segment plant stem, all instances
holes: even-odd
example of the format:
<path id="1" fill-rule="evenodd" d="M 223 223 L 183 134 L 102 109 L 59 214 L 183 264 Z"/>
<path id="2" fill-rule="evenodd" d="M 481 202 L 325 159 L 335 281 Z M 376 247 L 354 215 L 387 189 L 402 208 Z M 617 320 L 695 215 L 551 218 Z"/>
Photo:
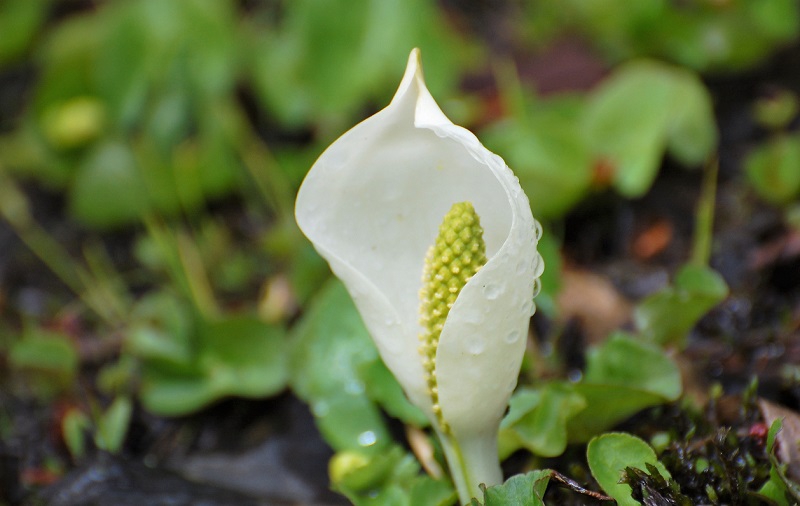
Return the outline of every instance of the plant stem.
<path id="1" fill-rule="evenodd" d="M 437 429 L 437 434 L 442 445 L 451 475 L 458 494 L 460 503 L 465 506 L 470 504 L 472 498 L 482 498 L 481 484 L 491 486 L 502 482 L 502 472 L 499 465 L 497 442 L 497 431 L 495 427 L 495 430 L 470 437 L 463 437 L 458 440 L 451 434 L 444 434 Z"/>
<path id="2" fill-rule="evenodd" d="M 698 265 L 707 266 L 710 259 L 711 253 L 716 192 L 718 167 L 718 159 L 716 156 L 708 161 L 704 169 L 704 176 L 696 214 L 691 263 Z"/>

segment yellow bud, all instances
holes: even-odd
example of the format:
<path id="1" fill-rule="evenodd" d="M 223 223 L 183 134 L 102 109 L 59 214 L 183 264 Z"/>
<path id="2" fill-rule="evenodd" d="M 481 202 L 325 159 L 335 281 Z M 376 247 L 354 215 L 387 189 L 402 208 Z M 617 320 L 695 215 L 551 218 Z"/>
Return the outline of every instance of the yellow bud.
<path id="1" fill-rule="evenodd" d="M 353 485 L 348 481 L 353 481 L 354 474 L 361 470 L 366 468 L 370 462 L 369 458 L 362 454 L 351 451 L 343 451 L 334 455 L 329 462 L 329 473 L 331 484 L 336 485 L 343 484 Z"/>

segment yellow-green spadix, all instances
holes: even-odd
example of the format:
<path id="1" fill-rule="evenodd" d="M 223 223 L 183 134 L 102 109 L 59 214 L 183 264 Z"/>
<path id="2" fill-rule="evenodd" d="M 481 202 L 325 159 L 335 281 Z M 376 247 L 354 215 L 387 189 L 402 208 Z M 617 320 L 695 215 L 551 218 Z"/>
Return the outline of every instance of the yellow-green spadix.
<path id="1" fill-rule="evenodd" d="M 525 348 L 535 282 L 544 267 L 536 248 L 540 230 L 518 181 L 500 157 L 487 150 L 470 131 L 453 124 L 441 111 L 424 84 L 419 51 L 413 50 L 405 74 L 391 103 L 341 136 L 317 160 L 303 182 L 295 202 L 298 225 L 348 289 L 384 361 L 403 388 L 410 401 L 422 409 L 439 435 L 462 503 L 479 494 L 478 484 L 494 485 L 502 480 L 497 454 L 497 429 L 516 383 Z M 467 206 L 480 224 L 483 262 L 458 288 L 431 349 L 427 347 L 426 282 L 423 278 L 428 252 L 432 251 L 454 205 Z M 435 392 L 431 391 L 431 376 L 435 377 Z M 442 260 L 433 257 L 427 265 Z"/>

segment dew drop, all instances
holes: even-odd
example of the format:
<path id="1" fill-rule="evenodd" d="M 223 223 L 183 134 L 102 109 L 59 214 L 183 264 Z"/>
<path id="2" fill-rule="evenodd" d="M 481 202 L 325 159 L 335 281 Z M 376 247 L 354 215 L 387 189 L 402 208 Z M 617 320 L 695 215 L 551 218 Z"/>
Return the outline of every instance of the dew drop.
<path id="1" fill-rule="evenodd" d="M 538 277 L 534 279 L 532 297 L 535 298 L 540 293 L 541 289 L 541 281 Z"/>
<path id="2" fill-rule="evenodd" d="M 465 314 L 464 318 L 467 323 L 478 325 L 484 323 L 485 316 L 477 311 L 470 311 Z"/>
<path id="3" fill-rule="evenodd" d="M 526 268 L 525 263 L 525 262 L 521 260 L 517 263 L 516 268 L 516 273 L 519 275 L 523 274 Z"/>
<path id="4" fill-rule="evenodd" d="M 354 379 L 349 381 L 345 385 L 345 391 L 349 394 L 354 395 L 358 395 L 364 393 L 364 386 L 362 382 Z"/>
<path id="5" fill-rule="evenodd" d="M 505 340 L 509 345 L 518 341 L 520 337 L 520 331 L 516 330 L 513 330 L 507 334 L 505 338 Z"/>
<path id="6" fill-rule="evenodd" d="M 492 300 L 496 299 L 501 294 L 502 290 L 500 286 L 493 284 L 488 284 L 483 287 L 483 292 L 487 299 Z"/>
<path id="7" fill-rule="evenodd" d="M 534 257 L 531 264 L 532 269 L 536 278 L 540 277 L 544 271 L 545 266 L 541 255 L 537 253 Z"/>
<path id="8" fill-rule="evenodd" d="M 377 435 L 372 431 L 365 431 L 358 435 L 357 440 L 360 445 L 366 447 L 374 445 L 377 441 Z"/>
<path id="9" fill-rule="evenodd" d="M 470 339 L 467 344 L 467 351 L 474 355 L 479 355 L 484 352 L 485 346 L 485 342 L 479 337 L 475 336 Z"/>
<path id="10" fill-rule="evenodd" d="M 540 239 L 542 235 L 542 229 L 541 225 L 538 221 L 534 220 L 534 236 L 537 243 Z"/>
<path id="11" fill-rule="evenodd" d="M 526 301 L 523 301 L 520 307 L 521 312 L 525 314 L 530 314 L 531 308 L 533 305 L 532 301 L 528 300 L 524 300 Z"/>
<path id="12" fill-rule="evenodd" d="M 312 409 L 313 412 L 316 417 L 323 417 L 327 415 L 330 409 L 327 402 L 318 402 L 313 404 Z"/>

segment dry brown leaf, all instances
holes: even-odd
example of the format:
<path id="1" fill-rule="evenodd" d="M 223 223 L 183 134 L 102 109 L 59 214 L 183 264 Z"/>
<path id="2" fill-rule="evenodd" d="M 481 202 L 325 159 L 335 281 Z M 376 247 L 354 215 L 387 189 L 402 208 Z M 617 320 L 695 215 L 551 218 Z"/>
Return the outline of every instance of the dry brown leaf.
<path id="1" fill-rule="evenodd" d="M 606 338 L 610 332 L 617 329 L 630 320 L 633 305 L 626 298 L 622 296 L 608 279 L 586 270 L 565 267 L 562 278 L 562 289 L 556 301 L 559 308 L 559 313 L 565 322 L 575 318 L 580 321 L 590 343 L 597 343 Z"/>

